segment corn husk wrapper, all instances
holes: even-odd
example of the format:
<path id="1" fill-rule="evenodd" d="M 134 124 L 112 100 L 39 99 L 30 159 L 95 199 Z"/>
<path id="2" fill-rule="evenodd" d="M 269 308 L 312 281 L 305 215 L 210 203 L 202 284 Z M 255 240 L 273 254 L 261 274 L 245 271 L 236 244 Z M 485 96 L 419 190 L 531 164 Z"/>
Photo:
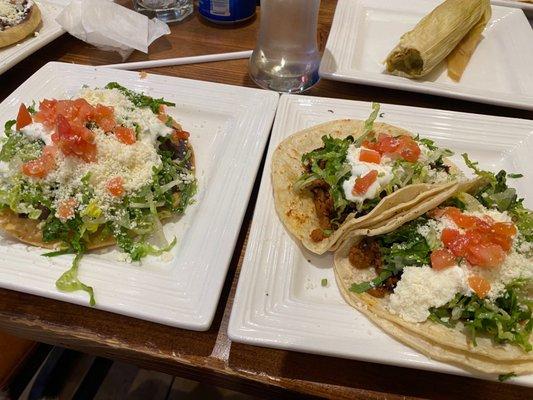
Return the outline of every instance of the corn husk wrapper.
<path id="1" fill-rule="evenodd" d="M 394 74 L 411 78 L 419 78 L 429 73 L 451 53 L 457 48 L 455 58 L 455 65 L 461 73 L 454 72 L 460 77 L 491 15 L 490 0 L 447 0 L 427 15 L 410 31 L 402 35 L 399 43 L 389 54 L 386 60 L 387 71 Z"/>

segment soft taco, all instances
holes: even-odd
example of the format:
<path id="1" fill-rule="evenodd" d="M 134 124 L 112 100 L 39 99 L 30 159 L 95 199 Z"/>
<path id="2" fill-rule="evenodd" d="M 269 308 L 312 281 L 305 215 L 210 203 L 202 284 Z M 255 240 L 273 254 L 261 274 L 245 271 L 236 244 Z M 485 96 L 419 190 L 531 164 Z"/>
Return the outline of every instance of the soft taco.
<path id="1" fill-rule="evenodd" d="M 533 213 L 524 207 L 522 199 L 518 199 L 516 191 L 507 185 L 507 175 L 503 170 L 496 175 L 479 169 L 464 156 L 467 162 L 482 179 L 469 193 L 461 192 L 442 203 L 430 201 L 434 209 L 422 215 L 412 215 L 411 222 L 396 225 L 396 229 L 379 228 L 354 232 L 336 252 L 334 258 L 336 279 L 342 295 L 349 304 L 362 312 L 389 334 L 432 358 L 488 373 L 509 374 L 525 374 L 533 372 L 533 340 L 531 333 L 533 326 Z"/>
<path id="2" fill-rule="evenodd" d="M 272 157 L 272 181 L 276 210 L 285 227 L 310 250 L 318 254 L 337 248 L 345 236 L 355 229 L 367 228 L 386 223 L 393 218 L 400 220 L 410 210 L 445 192 L 453 193 L 465 176 L 447 159 L 453 152 L 437 147 L 431 140 L 418 137 L 401 128 L 383 123 L 374 122 L 379 113 L 379 104 L 373 104 L 373 110 L 367 121 L 353 120 L 339 120 L 325 123 L 293 134 L 279 144 Z"/>
<path id="3" fill-rule="evenodd" d="M 149 255 L 158 255 L 173 248 L 177 240 L 168 242 L 163 232 L 161 220 L 184 214 L 196 191 L 194 156 L 188 133 L 166 112 L 166 107 L 175 104 L 131 91 L 113 82 L 102 88 L 82 88 L 76 98 L 62 99 L 44 99 L 37 105 L 21 105 L 16 119 L 5 122 L 5 136 L 1 139 L 0 162 L 0 229 L 23 242 L 36 246 L 56 250 L 45 255 L 50 257 L 68 253 L 76 254 L 72 268 L 61 276 L 56 283 L 57 289 L 65 291 L 84 290 L 90 294 L 90 302 L 94 305 L 93 290 L 79 281 L 77 277 L 78 264 L 82 254 L 88 250 L 115 244 L 135 262 Z"/>

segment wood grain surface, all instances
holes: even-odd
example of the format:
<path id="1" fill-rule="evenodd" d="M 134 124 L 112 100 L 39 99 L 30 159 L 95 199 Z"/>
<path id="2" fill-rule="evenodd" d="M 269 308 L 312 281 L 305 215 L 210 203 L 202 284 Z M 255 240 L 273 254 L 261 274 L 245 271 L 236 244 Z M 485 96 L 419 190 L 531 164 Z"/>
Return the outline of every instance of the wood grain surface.
<path id="1" fill-rule="evenodd" d="M 363 398 L 380 399 L 421 398 L 520 399 L 531 398 L 531 389 L 511 385 L 376 364 L 257 347 L 230 342 L 227 336 L 227 326 L 259 184 L 257 180 L 246 214 L 213 325 L 208 332 L 186 331 L 97 310 L 6 290 L 0 290 L 0 328 L 19 336 L 107 357 L 178 376 L 203 381 L 270 398 L 298 397 L 302 395 L 335 398 Z M 149 56 L 135 51 L 129 61 L 196 55 L 253 49 L 258 28 L 258 18 L 237 27 L 217 26 L 204 21 L 196 14 L 171 27 L 173 33 L 157 41 L 150 47 Z M 323 80 L 309 91 L 309 95 L 391 103 L 533 119 L 532 112 L 386 89 Z M 0 76 L 0 101 L 6 97 L 40 67 L 51 60 L 81 64 L 100 65 L 122 61 L 117 55 L 99 50 L 68 35 L 64 35 Z M 248 76 L 246 59 L 222 62 L 155 69 L 146 72 L 246 86 L 254 86 Z M 323 0 L 319 20 L 319 42 L 323 50 L 331 24 L 336 2 L 332 0 Z"/>

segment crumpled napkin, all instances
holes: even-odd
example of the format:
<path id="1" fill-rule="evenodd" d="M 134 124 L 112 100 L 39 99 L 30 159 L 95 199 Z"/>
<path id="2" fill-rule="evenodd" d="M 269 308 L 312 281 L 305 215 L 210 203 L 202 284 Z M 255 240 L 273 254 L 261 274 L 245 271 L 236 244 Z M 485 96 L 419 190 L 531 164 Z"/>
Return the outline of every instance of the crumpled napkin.
<path id="1" fill-rule="evenodd" d="M 153 41 L 162 36 L 171 33 L 167 24 L 155 18 L 151 20 L 143 15 L 107 0 L 72 0 L 70 4 L 59 14 L 56 20 L 64 29 L 72 35 L 103 50 L 118 52 L 122 57 L 123 61 L 129 56 L 134 49 L 148 53 L 148 47 Z"/>

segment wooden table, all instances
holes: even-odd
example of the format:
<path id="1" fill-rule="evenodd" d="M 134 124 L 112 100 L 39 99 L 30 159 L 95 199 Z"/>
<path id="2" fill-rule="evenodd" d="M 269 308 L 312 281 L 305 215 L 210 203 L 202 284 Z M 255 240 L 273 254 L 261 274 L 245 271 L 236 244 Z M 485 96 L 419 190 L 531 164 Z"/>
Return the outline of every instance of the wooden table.
<path id="1" fill-rule="evenodd" d="M 272 398 L 293 397 L 303 394 L 336 398 L 457 398 L 465 396 L 472 399 L 503 398 L 524 399 L 531 396 L 531 389 L 492 382 L 355 361 L 257 347 L 230 342 L 227 336 L 227 326 L 259 184 L 256 182 L 212 327 L 208 332 L 186 331 L 79 306 L 6 290 L 0 290 L 0 328 L 19 336 L 132 363 L 147 368 L 228 387 Z M 132 61 L 253 49 L 258 27 L 258 19 L 236 28 L 211 25 L 195 15 L 172 27 L 172 34 L 159 40 L 151 47 L 149 56 L 136 52 L 131 56 Z M 324 80 L 309 91 L 310 95 L 400 104 L 533 119 L 531 112 L 418 94 Z M 0 77 L 0 102 L 41 66 L 51 60 L 95 65 L 119 62 L 119 56 L 98 50 L 65 34 Z M 155 69 L 152 73 L 254 87 L 247 73 L 247 60 L 232 61 Z M 333 17 L 335 0 L 322 0 L 319 22 L 320 46 L 324 47 Z"/>

